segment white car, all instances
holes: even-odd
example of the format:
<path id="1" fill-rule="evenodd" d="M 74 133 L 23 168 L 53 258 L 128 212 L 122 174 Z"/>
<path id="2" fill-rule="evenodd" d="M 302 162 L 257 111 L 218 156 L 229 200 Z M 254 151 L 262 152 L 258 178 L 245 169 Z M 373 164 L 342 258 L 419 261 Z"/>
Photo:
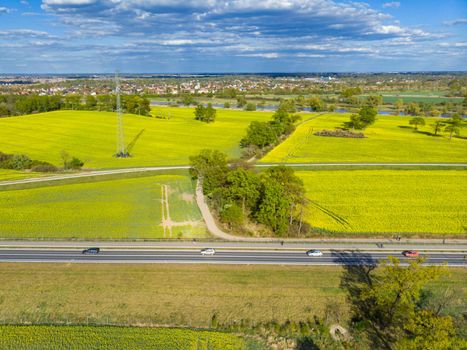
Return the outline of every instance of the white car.
<path id="1" fill-rule="evenodd" d="M 323 253 L 319 250 L 310 250 L 306 252 L 307 256 L 312 257 L 316 257 L 323 256 Z"/>
<path id="2" fill-rule="evenodd" d="M 205 256 L 208 255 L 214 255 L 215 253 L 215 249 L 213 248 L 206 248 L 201 250 L 201 255 Z"/>

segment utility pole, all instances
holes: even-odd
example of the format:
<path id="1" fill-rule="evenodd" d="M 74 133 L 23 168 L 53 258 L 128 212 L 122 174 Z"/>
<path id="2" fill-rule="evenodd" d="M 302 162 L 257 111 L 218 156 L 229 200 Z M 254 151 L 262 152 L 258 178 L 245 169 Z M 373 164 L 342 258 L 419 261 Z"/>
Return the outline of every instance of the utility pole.
<path id="1" fill-rule="evenodd" d="M 123 116 L 121 106 L 120 83 L 118 73 L 116 70 L 115 79 L 115 83 L 116 87 L 115 91 L 116 95 L 116 101 L 117 123 L 117 130 L 116 155 L 114 155 L 118 158 L 125 158 L 129 156 L 125 148 L 124 134 L 123 121 Z"/>

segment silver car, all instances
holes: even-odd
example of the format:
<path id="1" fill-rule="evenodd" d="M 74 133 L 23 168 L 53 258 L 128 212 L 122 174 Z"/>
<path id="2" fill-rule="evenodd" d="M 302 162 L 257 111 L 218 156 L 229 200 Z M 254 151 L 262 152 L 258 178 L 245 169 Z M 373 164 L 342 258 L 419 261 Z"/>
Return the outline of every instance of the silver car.
<path id="1" fill-rule="evenodd" d="M 318 257 L 323 256 L 323 253 L 319 250 L 310 250 L 306 252 L 307 256 L 312 257 Z"/>
<path id="2" fill-rule="evenodd" d="M 201 255 L 206 256 L 214 255 L 216 252 L 214 248 L 205 248 L 201 250 Z"/>

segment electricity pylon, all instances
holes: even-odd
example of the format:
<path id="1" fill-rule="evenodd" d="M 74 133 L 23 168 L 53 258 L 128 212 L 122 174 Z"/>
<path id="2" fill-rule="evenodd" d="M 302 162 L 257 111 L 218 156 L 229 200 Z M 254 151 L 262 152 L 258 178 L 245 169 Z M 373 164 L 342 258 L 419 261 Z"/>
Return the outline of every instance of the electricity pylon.
<path id="1" fill-rule="evenodd" d="M 124 133 L 123 122 L 123 116 L 121 107 L 120 84 L 118 73 L 118 70 L 115 75 L 115 83 L 116 87 L 115 91 L 116 95 L 116 101 L 117 123 L 117 133 L 116 138 L 117 136 L 116 149 L 116 158 L 125 158 L 129 156 L 129 155 L 125 147 Z"/>

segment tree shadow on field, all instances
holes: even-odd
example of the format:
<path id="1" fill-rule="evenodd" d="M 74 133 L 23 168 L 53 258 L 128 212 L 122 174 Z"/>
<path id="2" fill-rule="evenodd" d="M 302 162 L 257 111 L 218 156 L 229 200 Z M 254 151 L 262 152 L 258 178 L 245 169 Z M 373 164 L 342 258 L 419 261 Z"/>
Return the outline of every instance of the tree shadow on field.
<path id="1" fill-rule="evenodd" d="M 307 337 L 299 339 L 297 345 L 296 350 L 320 350 L 320 349 L 314 342 L 311 338 Z"/>
<path id="2" fill-rule="evenodd" d="M 369 254 L 358 251 L 332 251 L 332 256 L 334 257 L 334 261 L 342 265 L 344 270 L 341 277 L 340 286 L 346 293 L 351 309 L 351 323 L 355 326 L 365 319 L 365 316 L 362 320 L 361 316 L 370 315 L 374 310 L 373 300 L 361 297 L 363 291 L 372 286 L 374 282 L 373 272 L 378 266 L 378 261 Z"/>
<path id="3" fill-rule="evenodd" d="M 340 286 L 342 288 L 347 292 L 351 301 L 356 300 L 357 302 L 360 295 L 362 285 L 372 285 L 372 278 L 371 273 L 377 266 L 378 262 L 370 254 L 357 251 L 332 251 L 331 254 L 334 257 L 333 261 L 342 265 L 344 269 L 341 279 Z"/>

